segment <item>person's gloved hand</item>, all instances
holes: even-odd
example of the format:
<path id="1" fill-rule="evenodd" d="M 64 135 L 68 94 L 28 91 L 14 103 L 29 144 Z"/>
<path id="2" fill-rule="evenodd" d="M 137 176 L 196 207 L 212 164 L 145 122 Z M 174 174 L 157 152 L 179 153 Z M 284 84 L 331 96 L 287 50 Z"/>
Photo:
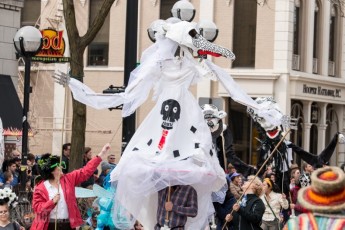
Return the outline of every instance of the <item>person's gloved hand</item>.
<path id="1" fill-rule="evenodd" d="M 343 134 L 341 133 L 339 133 L 338 136 L 338 141 L 340 144 L 344 144 L 345 142 L 345 138 Z"/>

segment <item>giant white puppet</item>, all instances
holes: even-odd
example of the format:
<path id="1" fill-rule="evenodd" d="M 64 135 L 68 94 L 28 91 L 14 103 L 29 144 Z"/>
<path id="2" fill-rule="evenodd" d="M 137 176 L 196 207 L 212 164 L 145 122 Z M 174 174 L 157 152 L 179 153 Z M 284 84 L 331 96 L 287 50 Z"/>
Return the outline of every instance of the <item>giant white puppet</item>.
<path id="1" fill-rule="evenodd" d="M 156 104 L 137 130 L 125 150 L 117 167 L 112 171 L 111 180 L 117 183 L 117 192 L 115 198 L 115 205 L 120 204 L 148 229 L 152 229 L 156 223 L 157 197 L 157 192 L 167 186 L 180 185 L 191 185 L 196 189 L 198 196 L 198 215 L 194 218 L 189 218 L 186 225 L 186 229 L 201 229 L 207 222 L 208 211 L 211 206 L 211 192 L 219 190 L 225 183 L 224 171 L 219 165 L 215 150 L 213 146 L 211 134 L 198 104 L 189 89 L 191 85 L 195 84 L 204 77 L 209 77 L 220 82 L 234 100 L 242 104 L 255 109 L 268 120 L 272 120 L 270 116 L 238 86 L 226 71 L 206 59 L 196 60 L 190 51 L 205 53 L 216 56 L 222 56 L 233 60 L 236 56 L 229 50 L 209 42 L 198 33 L 197 24 L 183 21 L 172 23 L 168 21 L 158 20 L 151 25 L 155 35 L 156 42 L 144 51 L 139 66 L 131 73 L 129 83 L 124 93 L 110 95 L 98 94 L 76 79 L 67 79 L 67 83 L 71 90 L 75 99 L 87 105 L 97 109 L 103 109 L 123 104 L 122 116 L 127 116 L 134 112 L 147 98 L 151 89 L 154 89 L 154 97 Z M 174 56 L 178 47 L 182 55 Z"/>

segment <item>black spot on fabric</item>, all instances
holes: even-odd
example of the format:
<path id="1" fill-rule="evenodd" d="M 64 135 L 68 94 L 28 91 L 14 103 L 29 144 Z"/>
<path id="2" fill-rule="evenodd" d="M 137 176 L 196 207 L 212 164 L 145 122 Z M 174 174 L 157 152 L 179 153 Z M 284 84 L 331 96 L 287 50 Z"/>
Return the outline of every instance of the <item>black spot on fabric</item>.
<path id="1" fill-rule="evenodd" d="M 195 143 L 195 149 L 199 148 L 200 143 Z"/>
<path id="2" fill-rule="evenodd" d="M 179 152 L 180 151 L 177 150 L 173 151 L 173 153 L 175 158 L 180 156 Z"/>
<path id="3" fill-rule="evenodd" d="M 152 140 L 151 138 L 147 144 L 149 147 L 152 143 Z"/>
<path id="4" fill-rule="evenodd" d="M 211 148 L 210 153 L 210 155 L 213 156 L 213 152 Z"/>
<path id="5" fill-rule="evenodd" d="M 134 147 L 132 151 L 136 151 L 139 150 L 136 146 L 135 149 Z"/>
<path id="6" fill-rule="evenodd" d="M 190 129 L 194 134 L 197 130 L 193 125 Z"/>

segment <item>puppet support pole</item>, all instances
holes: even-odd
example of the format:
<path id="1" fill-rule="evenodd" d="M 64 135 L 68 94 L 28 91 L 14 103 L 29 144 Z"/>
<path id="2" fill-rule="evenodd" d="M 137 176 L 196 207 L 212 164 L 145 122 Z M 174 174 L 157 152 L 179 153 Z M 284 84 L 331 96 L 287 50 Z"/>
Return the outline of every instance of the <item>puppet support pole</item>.
<path id="1" fill-rule="evenodd" d="M 277 150 L 280 145 L 285 139 L 288 134 L 289 134 L 290 130 L 290 128 L 284 135 L 278 143 L 270 155 L 263 164 L 260 168 L 247 188 L 236 202 L 236 204 L 240 204 L 239 203 L 246 192 L 255 179 L 256 178 L 257 178 L 259 174 L 270 159 Z M 228 229 L 226 227 L 226 225 L 228 221 L 225 221 L 224 226 L 223 224 L 222 230 Z M 230 214 L 231 216 L 234 210 L 232 208 L 232 212 L 231 210 Z"/>
<path id="2" fill-rule="evenodd" d="M 165 220 L 165 224 L 164 228 L 166 227 L 169 227 L 165 225 L 168 225 L 169 221 L 169 211 L 167 211 L 166 214 Z M 171 190 L 171 186 L 169 186 L 168 191 L 167 202 L 170 202 Z M 166 228 L 168 229 L 170 228 Z"/>

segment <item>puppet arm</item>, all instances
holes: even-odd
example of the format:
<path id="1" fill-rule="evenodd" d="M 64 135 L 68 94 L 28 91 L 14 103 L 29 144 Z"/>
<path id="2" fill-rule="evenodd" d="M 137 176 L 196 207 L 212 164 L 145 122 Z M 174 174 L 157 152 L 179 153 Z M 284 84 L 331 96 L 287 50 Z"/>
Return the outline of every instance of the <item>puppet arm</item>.
<path id="1" fill-rule="evenodd" d="M 73 95 L 73 98 L 78 101 L 86 105 L 96 109 L 104 109 L 112 107 L 115 107 L 120 105 L 123 104 L 125 98 L 125 94 L 124 93 L 116 94 L 102 94 L 96 93 L 87 86 L 78 80 L 72 78 L 69 83 L 68 85 Z"/>
<path id="2" fill-rule="evenodd" d="M 321 166 L 327 163 L 333 154 L 338 141 L 338 136 L 340 133 L 341 132 L 337 132 L 334 136 L 331 141 L 328 145 L 318 156 L 318 162 L 319 166 Z"/>
<path id="3" fill-rule="evenodd" d="M 290 148 L 299 156 L 306 162 L 311 165 L 315 165 L 316 164 L 318 160 L 316 159 L 319 158 L 315 155 L 308 152 L 292 143 L 290 143 L 286 146 L 289 148 Z"/>
<path id="4" fill-rule="evenodd" d="M 96 93 L 87 86 L 81 82 L 75 79 L 70 79 L 68 85 L 72 92 L 74 99 L 86 105 L 96 109 L 104 109 L 118 106 L 123 104 L 122 116 L 125 117 L 131 114 L 146 100 L 153 85 L 157 81 L 156 77 L 159 72 L 153 61 L 147 63 L 143 63 L 131 72 L 129 84 L 126 89 L 124 93 L 110 94 L 102 94 Z"/>

